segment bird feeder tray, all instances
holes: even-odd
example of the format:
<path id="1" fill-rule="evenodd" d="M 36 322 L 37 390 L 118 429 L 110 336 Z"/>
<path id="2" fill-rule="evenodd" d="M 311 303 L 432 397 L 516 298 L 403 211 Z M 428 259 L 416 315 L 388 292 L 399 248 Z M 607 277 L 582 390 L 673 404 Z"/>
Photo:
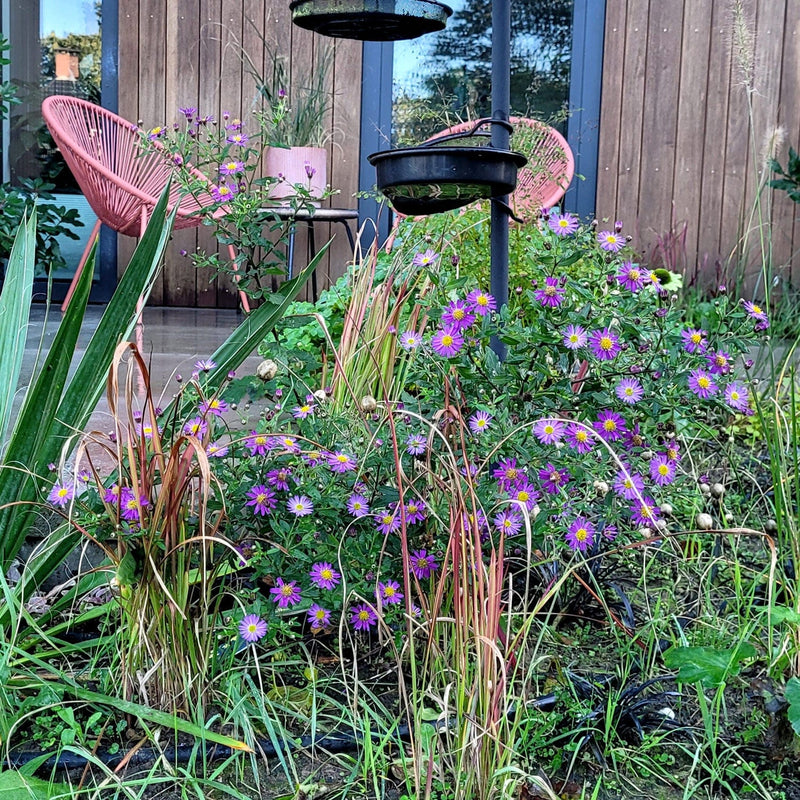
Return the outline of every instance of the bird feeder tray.
<path id="1" fill-rule="evenodd" d="M 448 18 L 453 13 L 451 8 L 434 0 L 294 0 L 290 4 L 293 22 L 299 26 L 331 37 L 367 41 L 390 41 L 412 39 L 422 35 L 444 29 Z"/>
<path id="2" fill-rule="evenodd" d="M 518 170 L 528 162 L 521 153 L 494 147 L 489 144 L 466 146 L 458 142 L 470 137 L 487 138 L 486 133 L 478 133 L 478 128 L 487 124 L 501 124 L 510 128 L 509 124 L 495 120 L 480 120 L 470 132 L 437 137 L 419 146 L 376 152 L 368 156 L 369 162 L 376 167 L 378 189 L 385 195 L 396 211 L 404 215 L 421 216 L 450 211 L 475 201 L 512 194 L 516 186 Z"/>

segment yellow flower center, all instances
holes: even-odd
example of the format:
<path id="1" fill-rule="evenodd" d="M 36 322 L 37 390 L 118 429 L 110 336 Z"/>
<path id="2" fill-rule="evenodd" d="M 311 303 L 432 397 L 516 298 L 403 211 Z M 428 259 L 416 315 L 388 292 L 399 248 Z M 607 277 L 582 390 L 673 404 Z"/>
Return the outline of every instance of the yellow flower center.
<path id="1" fill-rule="evenodd" d="M 581 542 L 583 542 L 587 540 L 589 534 L 586 528 L 581 527 L 574 533 L 575 539 Z"/>
<path id="2" fill-rule="evenodd" d="M 508 468 L 505 473 L 507 479 L 512 480 L 516 478 L 518 471 L 516 468 Z"/>
<path id="3" fill-rule="evenodd" d="M 606 236 L 606 241 L 611 244 L 615 244 L 617 242 L 617 238 L 614 234 L 610 234 Z"/>
<path id="4" fill-rule="evenodd" d="M 599 345 L 601 349 L 607 351 L 612 349 L 613 345 L 612 338 L 605 336 L 601 338 Z"/>
<path id="5" fill-rule="evenodd" d="M 664 464 L 659 464 L 658 469 L 658 473 L 662 476 L 667 476 L 669 473 L 669 469 L 668 465 Z"/>
<path id="6" fill-rule="evenodd" d="M 484 307 L 488 305 L 488 298 L 486 295 L 480 294 L 476 299 L 476 304 Z"/>
<path id="7" fill-rule="evenodd" d="M 557 287 L 549 284 L 545 286 L 544 291 L 545 295 L 552 296 L 556 295 L 557 291 Z"/>
<path id="8" fill-rule="evenodd" d="M 257 631 L 257 624 L 255 623 L 250 623 L 247 627 L 247 631 L 252 634 L 255 634 Z"/>
<path id="9" fill-rule="evenodd" d="M 285 584 L 281 586 L 280 592 L 282 596 L 286 597 L 290 597 L 293 593 L 293 587 L 289 584 Z"/>
<path id="10" fill-rule="evenodd" d="M 580 430 L 575 433 L 575 439 L 579 442 L 584 442 L 588 440 L 588 436 L 587 432 L 583 430 Z"/>
<path id="11" fill-rule="evenodd" d="M 452 312 L 453 319 L 457 320 L 461 320 L 464 318 L 465 314 L 464 310 L 460 308 L 455 308 Z"/>
<path id="12" fill-rule="evenodd" d="M 336 456 L 337 461 L 340 463 L 346 463 L 348 459 L 347 455 L 341 454 L 340 454 Z"/>
<path id="13" fill-rule="evenodd" d="M 608 432 L 612 432 L 616 431 L 617 427 L 616 422 L 612 419 L 606 419 L 603 424 L 604 430 Z"/>
<path id="14" fill-rule="evenodd" d="M 386 598 L 390 598 L 396 595 L 396 591 L 394 588 L 390 586 L 386 586 L 384 589 L 384 594 Z"/>
<path id="15" fill-rule="evenodd" d="M 530 496 L 528 492 L 523 490 L 518 493 L 517 498 L 518 500 L 522 502 L 526 502 L 528 501 Z"/>
<path id="16" fill-rule="evenodd" d="M 370 619 L 370 615 L 368 611 L 364 609 L 363 609 L 358 612 L 358 619 L 361 621 L 367 621 Z"/>
<path id="17" fill-rule="evenodd" d="M 564 228 L 568 227 L 569 223 L 569 221 L 565 219 L 561 219 L 557 222 L 558 226 Z"/>
<path id="18" fill-rule="evenodd" d="M 763 312 L 760 306 L 753 304 L 752 306 L 752 310 L 754 314 L 762 314 Z"/>
<path id="19" fill-rule="evenodd" d="M 553 426 L 548 424 L 549 425 L 545 425 L 544 429 L 544 433 L 547 435 L 552 435 L 554 432 L 554 428 Z"/>
<path id="20" fill-rule="evenodd" d="M 453 338 L 450 334 L 442 336 L 441 343 L 444 347 L 448 347 L 452 346 L 453 342 Z"/>
<path id="21" fill-rule="evenodd" d="M 386 525 L 390 525 L 391 524 L 393 520 L 392 516 L 387 515 L 383 517 L 382 518 L 382 524 Z"/>
<path id="22" fill-rule="evenodd" d="M 699 387 L 703 389 L 709 388 L 711 382 L 709 378 L 705 376 L 701 376 L 697 382 Z"/>
<path id="23" fill-rule="evenodd" d="M 267 441 L 266 436 L 257 436 L 254 441 L 258 445 L 265 445 Z"/>
<path id="24" fill-rule="evenodd" d="M 724 355 L 718 354 L 715 358 L 715 362 L 717 366 L 725 366 L 727 363 L 727 359 Z"/>
<path id="25" fill-rule="evenodd" d="M 68 495 L 68 489 L 65 487 L 63 487 L 58 490 L 57 495 L 60 499 Z"/>
<path id="26" fill-rule="evenodd" d="M 629 279 L 634 281 L 638 281 L 640 277 L 640 271 L 636 269 L 631 269 L 628 273 L 628 277 Z"/>
<path id="27" fill-rule="evenodd" d="M 316 619 L 320 621 L 324 620 L 326 613 L 324 609 L 319 609 L 314 613 L 315 619 Z"/>
<path id="28" fill-rule="evenodd" d="M 740 397 L 740 395 L 737 390 L 732 390 L 730 393 L 730 397 L 733 402 L 738 401 Z"/>
<path id="29" fill-rule="evenodd" d="M 333 576 L 332 571 L 332 570 L 326 568 L 322 570 L 321 569 L 320 575 L 323 580 L 331 580 Z"/>
<path id="30" fill-rule="evenodd" d="M 693 333 L 690 338 L 691 338 L 692 343 L 697 344 L 699 344 L 702 340 L 702 335 L 699 333 Z"/>
<path id="31" fill-rule="evenodd" d="M 256 498 L 256 502 L 259 504 L 263 504 L 267 498 L 267 497 L 266 493 L 259 493 Z"/>

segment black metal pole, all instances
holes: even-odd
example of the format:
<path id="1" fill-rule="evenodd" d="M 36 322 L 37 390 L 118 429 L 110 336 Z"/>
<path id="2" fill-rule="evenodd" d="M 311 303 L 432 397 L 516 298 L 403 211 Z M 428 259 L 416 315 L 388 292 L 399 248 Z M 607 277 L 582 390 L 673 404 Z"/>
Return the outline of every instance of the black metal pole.
<path id="1" fill-rule="evenodd" d="M 510 0 L 492 0 L 492 70 L 491 77 L 492 117 L 507 122 L 509 118 L 510 96 L 510 48 L 511 26 Z M 491 292 L 500 308 L 508 303 L 509 220 L 503 205 L 491 202 Z M 509 150 L 509 132 L 504 126 L 494 125 L 492 129 L 492 145 L 497 148 Z M 506 348 L 504 343 L 495 335 L 491 342 L 492 349 L 502 361 L 505 357 Z M 507 206 L 510 198 L 506 195 L 500 198 L 502 204 Z"/>

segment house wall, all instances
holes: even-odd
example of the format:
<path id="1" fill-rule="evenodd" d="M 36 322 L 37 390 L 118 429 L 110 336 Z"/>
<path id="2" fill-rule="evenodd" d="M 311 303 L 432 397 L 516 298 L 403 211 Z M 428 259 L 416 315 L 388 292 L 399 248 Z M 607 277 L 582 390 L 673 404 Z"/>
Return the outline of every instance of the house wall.
<path id="1" fill-rule="evenodd" d="M 738 27 L 731 10 L 735 0 L 607 0 L 596 208 L 598 219 L 623 220 L 637 247 L 652 255 L 660 240 L 667 263 L 685 267 L 688 277 L 710 286 L 732 277 L 724 269 L 745 248 L 751 286 L 757 273 L 758 216 L 750 217 L 764 172 L 764 142 L 782 125 L 787 137 L 778 149 L 778 158 L 785 164 L 788 146 L 800 147 L 800 21 L 795 0 L 738 0 L 743 11 Z M 760 228 L 771 236 L 774 266 L 786 265 L 783 273 L 800 287 L 800 258 L 792 256 L 800 246 L 799 208 L 782 193 L 762 193 L 762 219 L 772 218 L 772 225 Z"/>
<path id="2" fill-rule="evenodd" d="M 334 100 L 327 123 L 332 135 L 329 151 L 329 183 L 341 192 L 330 203 L 337 207 L 354 208 L 358 179 L 358 142 L 361 84 L 361 43 L 325 39 L 291 24 L 288 0 L 119 0 L 119 114 L 148 128 L 177 121 L 179 107 L 194 106 L 203 114 L 221 115 L 224 110 L 245 120 L 256 86 L 242 66 L 242 48 L 259 67 L 264 65 L 265 55 L 260 35 L 289 57 L 293 81 L 320 57 L 321 50 L 327 43 L 335 48 L 330 87 Z M 170 246 L 165 266 L 150 299 L 152 305 L 218 307 L 236 307 L 237 297 L 230 282 L 221 278 L 209 283 L 210 273 L 196 270 L 180 251 L 214 246 L 208 228 L 177 232 Z M 329 255 L 317 272 L 321 286 L 342 274 L 351 252 L 339 231 Z M 119 236 L 119 265 L 123 270 L 135 246 L 134 240 Z M 305 231 L 298 231 L 296 269 L 305 255 Z M 325 241 L 330 233 L 327 226 L 316 226 L 317 242 Z"/>

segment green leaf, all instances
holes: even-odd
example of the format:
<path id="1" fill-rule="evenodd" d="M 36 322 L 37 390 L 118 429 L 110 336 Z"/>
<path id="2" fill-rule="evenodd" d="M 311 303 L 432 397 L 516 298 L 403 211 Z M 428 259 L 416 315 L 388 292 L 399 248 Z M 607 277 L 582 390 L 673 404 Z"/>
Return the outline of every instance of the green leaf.
<path id="1" fill-rule="evenodd" d="M 66 798 L 70 796 L 70 788 L 65 784 L 57 784 L 25 775 L 16 771 L 0 772 L 0 800 L 47 800 L 58 795 Z"/>
<path id="2" fill-rule="evenodd" d="M 788 711 L 788 718 L 796 734 L 800 735 L 800 679 L 793 677 L 787 681 L 785 692 L 785 698 L 789 704 Z"/>
<path id="3" fill-rule="evenodd" d="M 24 353 L 32 292 L 35 258 L 36 234 L 36 212 L 34 208 L 29 219 L 24 220 L 17 232 L 7 266 L 0 299 L 0 454 L 3 449 L 3 444 L 10 420 L 12 406 L 18 383 Z"/>
<path id="4" fill-rule="evenodd" d="M 122 586 L 127 586 L 134 583 L 136 568 L 136 560 L 129 549 L 122 558 L 117 569 L 117 577 L 118 583 Z"/>
<path id="5" fill-rule="evenodd" d="M 667 667 L 678 670 L 677 681 L 683 683 L 700 683 L 706 687 L 715 687 L 725 682 L 728 677 L 737 675 L 741 668 L 741 662 L 756 655 L 755 647 L 746 642 L 742 642 L 735 648 L 723 649 L 708 647 L 688 647 L 674 646 L 664 653 L 664 662 Z"/>
<path id="6" fill-rule="evenodd" d="M 800 613 L 790 608 L 783 606 L 775 606 L 770 609 L 771 617 L 773 624 L 780 624 L 784 623 L 791 624 L 800 624 Z"/>

